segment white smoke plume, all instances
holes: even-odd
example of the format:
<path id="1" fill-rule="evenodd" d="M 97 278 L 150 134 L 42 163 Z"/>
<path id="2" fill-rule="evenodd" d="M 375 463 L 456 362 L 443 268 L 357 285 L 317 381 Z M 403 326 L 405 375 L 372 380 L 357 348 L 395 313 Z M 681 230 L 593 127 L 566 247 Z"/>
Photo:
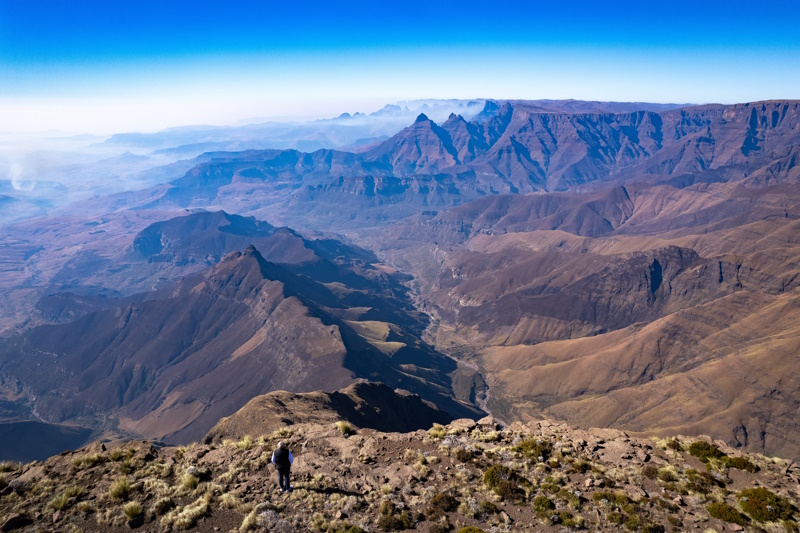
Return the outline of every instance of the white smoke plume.
<path id="1" fill-rule="evenodd" d="M 36 181 L 26 181 L 21 179 L 23 175 L 23 169 L 21 165 L 17 163 L 13 163 L 10 168 L 9 174 L 12 186 L 15 190 L 24 192 L 31 191 L 36 187 Z"/>

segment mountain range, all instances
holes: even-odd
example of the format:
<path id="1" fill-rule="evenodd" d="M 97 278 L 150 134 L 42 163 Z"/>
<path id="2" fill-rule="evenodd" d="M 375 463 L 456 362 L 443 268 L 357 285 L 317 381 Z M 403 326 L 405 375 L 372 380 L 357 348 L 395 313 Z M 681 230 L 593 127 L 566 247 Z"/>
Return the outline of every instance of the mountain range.
<path id="1" fill-rule="evenodd" d="M 488 412 L 506 421 L 557 418 L 579 426 L 613 427 L 640 434 L 707 434 L 748 450 L 799 457 L 800 399 L 798 300 L 800 193 L 800 101 L 782 101 L 696 106 L 486 100 L 473 116 L 452 115 L 436 122 L 423 113 L 396 135 L 352 150 L 209 152 L 175 166 L 191 170 L 166 184 L 99 197 L 39 219 L 4 226 L 0 314 L 0 391 L 12 421 L 34 419 L 47 424 L 77 423 L 106 438 L 141 436 L 177 443 L 197 439 L 259 395 L 282 389 L 292 393 L 329 392 L 368 379 L 413 392 L 454 418 Z"/>

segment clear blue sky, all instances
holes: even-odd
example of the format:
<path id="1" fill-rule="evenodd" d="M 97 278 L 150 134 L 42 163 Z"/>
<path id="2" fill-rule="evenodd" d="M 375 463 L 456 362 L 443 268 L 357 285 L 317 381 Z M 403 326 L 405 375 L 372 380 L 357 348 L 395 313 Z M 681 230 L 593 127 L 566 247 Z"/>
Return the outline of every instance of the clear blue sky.
<path id="1" fill-rule="evenodd" d="M 418 98 L 570 98 L 627 101 L 685 102 L 733 102 L 777 98 L 800 98 L 800 1 L 723 2 L 719 1 L 621 2 L 584 1 L 514 2 L 297 2 L 110 1 L 0 0 L 0 129 L 51 127 L 79 131 L 150 129 L 189 123 L 228 123 L 251 116 L 325 116 L 347 111 L 370 111 L 389 101 Z"/>

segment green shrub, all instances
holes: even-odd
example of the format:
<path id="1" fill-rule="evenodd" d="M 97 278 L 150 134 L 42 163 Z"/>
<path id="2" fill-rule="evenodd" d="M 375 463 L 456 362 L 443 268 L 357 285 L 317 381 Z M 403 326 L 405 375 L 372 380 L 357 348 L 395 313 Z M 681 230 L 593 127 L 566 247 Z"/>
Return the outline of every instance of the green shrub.
<path id="1" fill-rule="evenodd" d="M 552 483 L 543 483 L 540 488 L 545 492 L 552 494 L 557 494 L 561 489 L 559 485 Z"/>
<path id="2" fill-rule="evenodd" d="M 644 519 L 639 514 L 633 513 L 635 514 L 630 514 L 625 522 L 625 527 L 631 531 L 637 531 L 642 528 L 645 524 Z"/>
<path id="3" fill-rule="evenodd" d="M 754 473 L 759 471 L 759 467 L 744 457 L 725 457 L 723 460 L 725 465 L 729 468 L 733 468 L 749 472 Z"/>
<path id="4" fill-rule="evenodd" d="M 410 529 L 414 527 L 410 513 L 405 509 L 401 514 L 381 515 L 378 520 L 377 525 L 384 531 L 392 531 Z"/>
<path id="5" fill-rule="evenodd" d="M 521 453 L 527 458 L 539 461 L 538 457 L 542 457 L 542 461 L 546 461 L 552 453 L 552 445 L 550 441 L 546 440 L 540 440 L 526 439 L 514 447 L 514 451 Z"/>
<path id="6" fill-rule="evenodd" d="M 726 522 L 733 523 L 744 526 L 748 519 L 735 508 L 723 502 L 712 502 L 707 508 L 710 515 L 715 518 Z"/>
<path id="7" fill-rule="evenodd" d="M 651 523 L 645 523 L 641 529 L 641 533 L 665 533 L 665 529 L 663 525 Z"/>
<path id="8" fill-rule="evenodd" d="M 658 473 L 658 468 L 652 465 L 645 465 L 642 470 L 642 475 L 647 478 L 653 480 L 657 479 Z"/>
<path id="9" fill-rule="evenodd" d="M 666 443 L 667 448 L 671 449 L 675 451 L 680 451 L 682 450 L 682 446 L 680 442 L 676 439 L 669 439 Z"/>
<path id="10" fill-rule="evenodd" d="M 771 490 L 761 487 L 742 490 L 738 495 L 738 498 L 743 510 L 753 519 L 760 522 L 782 520 L 790 520 L 795 509 L 788 501 L 775 494 Z"/>
<path id="11" fill-rule="evenodd" d="M 719 449 L 716 445 L 703 441 L 694 441 L 689 447 L 689 453 L 705 463 L 710 459 L 721 459 L 727 455 Z"/>
<path id="12" fill-rule="evenodd" d="M 493 503 L 489 501 L 483 501 L 480 505 L 480 509 L 483 514 L 490 515 L 495 515 L 500 513 L 500 509 Z"/>
<path id="13" fill-rule="evenodd" d="M 540 495 L 534 498 L 533 505 L 534 510 L 539 517 L 548 515 L 555 507 L 554 503 L 546 496 Z"/>
<path id="14" fill-rule="evenodd" d="M 593 499 L 596 504 L 598 504 L 605 500 L 611 505 L 621 507 L 630 503 L 629 498 L 624 493 L 620 492 L 601 491 L 593 493 Z"/>
<path id="15" fill-rule="evenodd" d="M 446 533 L 452 530 L 453 526 L 449 521 L 446 516 L 442 516 L 439 521 L 429 526 L 428 531 L 431 533 Z"/>
<path id="16" fill-rule="evenodd" d="M 514 481 L 501 481 L 493 491 L 504 500 L 519 502 L 525 499 L 525 491 Z"/>
<path id="17" fill-rule="evenodd" d="M 430 505 L 429 514 L 437 514 L 430 512 L 431 511 L 451 512 L 456 510 L 459 505 L 459 501 L 449 493 L 441 493 L 434 496 L 431 500 Z"/>
<path id="18" fill-rule="evenodd" d="M 575 459 L 571 464 L 572 468 L 579 473 L 586 473 L 588 472 L 593 468 L 590 462 L 583 459 Z"/>
<path id="19" fill-rule="evenodd" d="M 501 465 L 492 465 L 484 474 L 484 482 L 489 488 L 493 489 L 497 487 L 501 481 L 510 481 L 516 479 L 516 473 L 509 468 Z"/>
<path id="20" fill-rule="evenodd" d="M 473 526 L 467 526 L 461 528 L 456 532 L 459 533 L 486 533 L 485 531 L 477 527 Z"/>
<path id="21" fill-rule="evenodd" d="M 693 469 L 686 470 L 686 472 L 688 479 L 686 486 L 687 490 L 703 494 L 708 494 L 711 490 L 712 487 L 722 487 L 726 486 L 723 482 L 717 479 L 708 471 L 699 472 Z"/>
<path id="22" fill-rule="evenodd" d="M 457 448 L 455 452 L 455 458 L 459 461 L 463 463 L 469 462 L 474 456 L 473 452 L 469 450 L 461 448 Z"/>
<path id="23" fill-rule="evenodd" d="M 657 474 L 657 478 L 664 482 L 675 482 L 679 480 L 679 479 L 673 467 L 667 466 L 669 467 L 664 467 L 658 470 Z"/>
<path id="24" fill-rule="evenodd" d="M 624 521 L 624 515 L 619 512 L 616 511 L 609 513 L 607 519 L 608 517 L 609 522 L 616 525 L 622 525 Z"/>

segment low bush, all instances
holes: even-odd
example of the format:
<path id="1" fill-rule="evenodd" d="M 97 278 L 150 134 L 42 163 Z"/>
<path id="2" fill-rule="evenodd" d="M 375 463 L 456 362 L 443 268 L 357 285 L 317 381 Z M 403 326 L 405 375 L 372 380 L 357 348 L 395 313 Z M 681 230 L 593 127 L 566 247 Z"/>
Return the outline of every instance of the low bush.
<path id="1" fill-rule="evenodd" d="M 666 447 L 672 450 L 676 451 L 680 451 L 682 450 L 682 446 L 680 442 L 676 439 L 669 439 L 666 443 Z"/>
<path id="2" fill-rule="evenodd" d="M 519 485 L 519 479 L 516 473 L 510 468 L 500 465 L 494 465 L 487 470 L 484 475 L 484 481 L 486 485 L 502 498 L 513 501 L 517 501 L 524 498 L 524 491 Z"/>
<path id="3" fill-rule="evenodd" d="M 719 449 L 716 445 L 703 441 L 694 441 L 689 447 L 689 453 L 693 456 L 697 457 L 701 462 L 707 462 L 711 459 L 721 459 L 727 455 Z"/>
<path id="4" fill-rule="evenodd" d="M 600 504 L 605 500 L 608 505 L 620 507 L 624 506 L 630 503 L 629 498 L 624 493 L 620 492 L 601 491 L 593 493 L 593 499 L 596 504 Z"/>
<path id="5" fill-rule="evenodd" d="M 436 511 L 441 512 L 450 512 L 454 511 L 458 508 L 459 502 L 455 497 L 448 493 L 439 493 L 432 498 L 430 504 L 429 514 L 436 514 Z"/>
<path id="6" fill-rule="evenodd" d="M 732 523 L 744 526 L 747 522 L 747 518 L 743 515 L 735 508 L 723 502 L 712 502 L 707 508 L 710 515 L 715 518 L 725 522 Z"/>
<path id="7" fill-rule="evenodd" d="M 485 531 L 477 527 L 473 526 L 467 526 L 461 528 L 456 532 L 459 533 L 486 533 Z"/>
<path id="8" fill-rule="evenodd" d="M 540 495 L 534 498 L 533 505 L 534 510 L 538 516 L 542 517 L 548 515 L 555 507 L 554 503 L 546 496 Z"/>
<path id="9" fill-rule="evenodd" d="M 552 453 L 552 445 L 550 441 L 538 439 L 539 440 L 528 439 L 523 441 L 514 447 L 514 451 L 518 452 L 527 458 L 535 460 L 540 462 L 547 461 Z"/>
<path id="10" fill-rule="evenodd" d="M 500 513 L 500 509 L 493 503 L 489 501 L 483 501 L 480 505 L 480 509 L 483 514 L 488 515 L 495 515 Z"/>
<path id="11" fill-rule="evenodd" d="M 658 476 L 658 468 L 652 465 L 645 465 L 642 470 L 642 475 L 648 479 L 655 480 Z"/>
<path id="12" fill-rule="evenodd" d="M 786 500 L 767 489 L 762 487 L 746 489 L 739 492 L 738 497 L 742 509 L 754 520 L 761 522 L 783 520 L 790 520 L 795 510 L 793 506 Z"/>
<path id="13" fill-rule="evenodd" d="M 463 463 L 469 462 L 474 456 L 473 451 L 461 448 L 457 448 L 455 452 L 455 458 L 459 461 Z"/>
<path id="14" fill-rule="evenodd" d="M 725 465 L 729 468 L 732 468 L 754 473 L 759 471 L 759 467 L 744 457 L 725 457 L 723 460 Z"/>

